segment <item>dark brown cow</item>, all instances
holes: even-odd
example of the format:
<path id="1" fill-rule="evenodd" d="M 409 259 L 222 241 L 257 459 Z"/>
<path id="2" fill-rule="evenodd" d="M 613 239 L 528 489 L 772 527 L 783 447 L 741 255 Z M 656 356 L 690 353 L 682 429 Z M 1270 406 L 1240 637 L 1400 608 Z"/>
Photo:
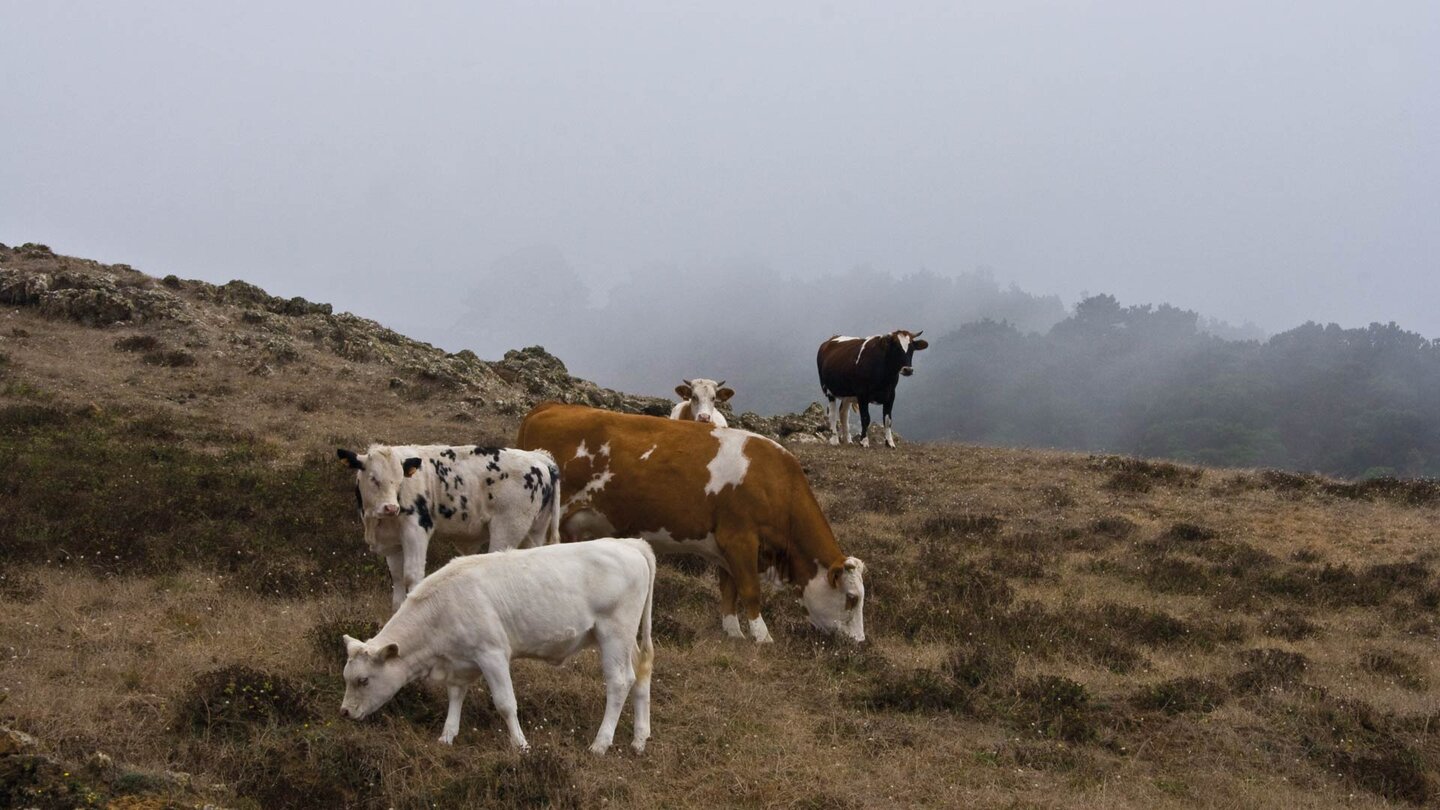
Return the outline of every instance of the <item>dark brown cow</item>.
<path id="1" fill-rule="evenodd" d="M 882 406 L 886 446 L 893 448 L 892 413 L 896 389 L 900 376 L 911 376 L 914 352 L 928 348 L 928 342 L 919 338 L 923 331 L 913 333 L 901 329 L 890 334 L 865 337 L 833 336 L 821 344 L 817 353 L 817 364 L 821 386 L 829 404 L 827 410 L 832 434 L 830 444 L 850 443 L 848 406 L 854 402 L 861 416 L 861 446 L 868 446 L 869 404 L 878 401 Z"/>
<path id="2" fill-rule="evenodd" d="M 561 468 L 562 511 L 561 534 L 567 541 L 609 536 L 640 536 L 659 553 L 696 553 L 719 563 L 723 628 L 732 636 L 742 637 L 736 606 L 737 597 L 756 642 L 772 641 L 760 612 L 761 559 L 766 562 L 765 578 L 781 580 L 799 591 L 814 626 L 864 641 L 862 561 L 842 553 L 796 459 L 780 445 L 754 433 L 695 422 L 616 413 L 575 405 L 545 403 L 532 410 L 523 420 L 517 441 L 522 448 L 548 450 Z"/>

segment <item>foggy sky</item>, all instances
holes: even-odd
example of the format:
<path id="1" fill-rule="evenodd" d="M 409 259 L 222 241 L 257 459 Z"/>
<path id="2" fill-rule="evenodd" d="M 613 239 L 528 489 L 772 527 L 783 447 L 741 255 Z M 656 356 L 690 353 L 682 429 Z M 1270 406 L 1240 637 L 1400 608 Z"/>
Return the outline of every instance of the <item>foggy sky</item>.
<path id="1" fill-rule="evenodd" d="M 867 265 L 900 275 L 924 269 L 947 275 L 988 267 L 998 280 L 1072 303 L 1083 293 L 1111 292 L 1127 303 L 1165 302 L 1276 332 L 1310 319 L 1352 326 L 1386 320 L 1440 338 L 1440 3 L 1422 2 L 1168 3 L 626 3 L 604 8 L 558 3 L 129 3 L 0 1 L 0 242 L 43 241 L 62 252 L 219 282 L 240 277 L 278 293 L 332 302 L 443 346 L 478 273 L 520 250 L 554 249 L 595 293 L 651 267 L 720 274 L 732 264 L 806 278 Z"/>

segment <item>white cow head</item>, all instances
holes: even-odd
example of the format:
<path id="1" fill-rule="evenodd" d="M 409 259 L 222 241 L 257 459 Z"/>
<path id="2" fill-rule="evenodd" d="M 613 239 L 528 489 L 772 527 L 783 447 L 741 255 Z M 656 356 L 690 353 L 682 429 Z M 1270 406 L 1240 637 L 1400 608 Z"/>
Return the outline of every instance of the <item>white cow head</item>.
<path id="1" fill-rule="evenodd" d="M 393 448 L 385 446 L 372 446 L 366 454 L 360 455 L 342 448 L 337 450 L 337 455 L 345 466 L 355 471 L 357 491 L 362 516 L 369 518 L 393 517 L 400 513 L 399 494 L 404 479 L 411 477 L 420 468 L 422 461 L 417 457 L 402 458 Z"/>
<path id="2" fill-rule="evenodd" d="M 928 348 L 928 342 L 919 338 L 924 330 L 913 333 L 904 330 L 900 330 L 893 333 L 894 345 L 892 352 L 897 349 L 900 356 L 900 374 L 907 377 L 913 375 L 913 353 Z"/>
<path id="3" fill-rule="evenodd" d="M 842 634 L 856 641 L 865 641 L 863 613 L 865 591 L 863 581 L 864 563 L 856 557 L 849 557 L 829 569 L 820 569 L 806 585 L 802 594 L 802 601 L 808 611 L 811 624 L 825 632 Z"/>
<path id="4" fill-rule="evenodd" d="M 689 401 L 692 420 L 710 424 L 714 418 L 716 403 L 727 401 L 735 394 L 734 390 L 724 387 L 725 381 L 716 382 L 712 380 L 698 378 L 693 380 L 685 380 L 683 384 L 675 388 L 675 392 L 683 399 Z"/>
<path id="5" fill-rule="evenodd" d="M 341 717 L 357 720 L 363 719 L 385 704 L 410 680 L 408 668 L 402 659 L 397 644 L 378 645 L 359 641 L 345 634 L 343 641 L 348 659 L 342 674 L 346 687 L 340 710 Z"/>

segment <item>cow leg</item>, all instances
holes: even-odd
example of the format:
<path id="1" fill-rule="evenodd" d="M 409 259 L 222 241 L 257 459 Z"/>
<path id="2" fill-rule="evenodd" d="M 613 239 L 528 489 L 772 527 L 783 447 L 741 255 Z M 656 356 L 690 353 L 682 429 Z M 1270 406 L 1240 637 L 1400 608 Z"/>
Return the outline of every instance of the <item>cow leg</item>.
<path id="1" fill-rule="evenodd" d="M 595 754 L 604 754 L 610 747 L 625 701 L 636 681 L 633 663 L 632 649 L 635 643 L 633 633 L 628 636 L 617 628 L 597 628 L 599 640 L 601 665 L 606 687 L 606 706 L 601 725 L 589 750 Z"/>
<path id="2" fill-rule="evenodd" d="M 495 709 L 505 720 L 512 744 L 523 751 L 529 750 L 529 746 L 520 727 L 517 710 L 518 706 L 514 692 L 510 669 L 510 661 L 504 653 L 487 653 L 480 662 L 480 669 L 487 683 Z"/>
<path id="3" fill-rule="evenodd" d="M 893 397 L 883 402 L 882 408 L 885 437 L 885 445 L 890 448 L 896 448 L 893 436 L 892 429 L 892 419 Z"/>
<path id="4" fill-rule="evenodd" d="M 774 641 L 760 613 L 761 592 L 756 568 L 758 557 L 758 538 L 753 532 L 727 533 L 722 532 L 716 536 L 737 591 L 738 598 L 748 620 L 751 636 L 756 643 L 769 643 Z"/>
<path id="5" fill-rule="evenodd" d="M 727 635 L 733 638 L 743 639 L 744 635 L 741 629 L 736 610 L 736 597 L 737 593 L 734 579 L 722 565 L 717 571 L 720 591 L 722 624 L 722 628 Z"/>
<path id="6" fill-rule="evenodd" d="M 834 445 L 838 445 L 840 440 L 837 425 L 840 413 L 837 404 L 836 397 L 827 397 L 828 402 L 826 413 L 829 424 L 831 435 L 829 439 L 829 444 Z"/>
<path id="7" fill-rule="evenodd" d="M 847 398 L 839 399 L 838 408 L 839 434 L 841 442 L 847 444 L 851 443 L 850 423 L 849 423 L 851 399 Z"/>
<path id="8" fill-rule="evenodd" d="M 863 447 L 869 447 L 868 436 L 868 430 L 870 423 L 869 401 L 860 398 L 857 403 L 860 414 L 861 423 L 860 430 L 861 439 L 859 443 Z"/>
<path id="9" fill-rule="evenodd" d="M 531 542 L 536 535 L 534 523 L 518 510 L 512 509 L 496 515 L 489 522 L 488 551 L 493 552 L 538 545 L 543 545 L 544 531 L 549 526 L 540 526 L 538 535 L 542 542 L 538 543 Z"/>
<path id="10" fill-rule="evenodd" d="M 439 741 L 445 744 L 452 744 L 459 731 L 462 707 L 469 685 L 460 685 L 450 684 L 448 688 L 449 705 L 446 718 Z"/>
<path id="11" fill-rule="evenodd" d="M 403 575 L 404 593 L 407 594 L 414 589 L 425 576 L 426 557 L 429 537 L 425 531 L 408 531 L 402 536 L 401 543 L 403 554 Z"/>
<path id="12" fill-rule="evenodd" d="M 404 557 L 402 549 L 394 549 L 386 553 L 386 559 L 392 578 L 392 613 L 398 610 L 406 596 L 406 592 L 404 576 Z"/>
<path id="13" fill-rule="evenodd" d="M 651 667 L 642 665 L 636 673 L 636 679 L 630 693 L 634 710 L 634 726 L 631 747 L 637 754 L 643 752 L 650 733 L 650 701 Z M 632 644 L 634 657 L 638 659 L 640 652 L 637 645 Z"/>

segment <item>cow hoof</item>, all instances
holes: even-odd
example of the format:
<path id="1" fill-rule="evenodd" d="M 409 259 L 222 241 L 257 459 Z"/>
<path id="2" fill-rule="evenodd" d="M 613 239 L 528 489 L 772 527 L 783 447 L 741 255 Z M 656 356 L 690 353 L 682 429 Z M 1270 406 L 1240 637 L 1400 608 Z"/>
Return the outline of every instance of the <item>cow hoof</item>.
<path id="1" fill-rule="evenodd" d="M 739 624 L 737 615 L 733 614 L 729 614 L 722 618 L 722 628 L 728 637 L 739 639 L 743 639 L 744 635 Z"/>
<path id="2" fill-rule="evenodd" d="M 859 446 L 869 448 L 869 442 L 868 437 L 859 440 Z"/>
<path id="3" fill-rule="evenodd" d="M 838 446 L 840 443 L 838 436 L 832 435 L 829 439 L 829 444 L 833 446 Z"/>
<path id="4" fill-rule="evenodd" d="M 646 745 L 646 740 L 636 740 L 632 742 L 631 747 L 635 754 L 639 755 L 644 753 Z"/>
<path id="5" fill-rule="evenodd" d="M 603 755 L 608 751 L 609 745 L 608 743 L 601 743 L 597 741 L 590 746 L 589 750 L 592 754 Z"/>
<path id="6" fill-rule="evenodd" d="M 456 734 L 443 734 L 438 738 L 438 742 L 447 745 L 452 745 Z"/>
<path id="7" fill-rule="evenodd" d="M 885 446 L 892 449 L 896 449 L 896 444 L 892 441 L 886 441 Z"/>

